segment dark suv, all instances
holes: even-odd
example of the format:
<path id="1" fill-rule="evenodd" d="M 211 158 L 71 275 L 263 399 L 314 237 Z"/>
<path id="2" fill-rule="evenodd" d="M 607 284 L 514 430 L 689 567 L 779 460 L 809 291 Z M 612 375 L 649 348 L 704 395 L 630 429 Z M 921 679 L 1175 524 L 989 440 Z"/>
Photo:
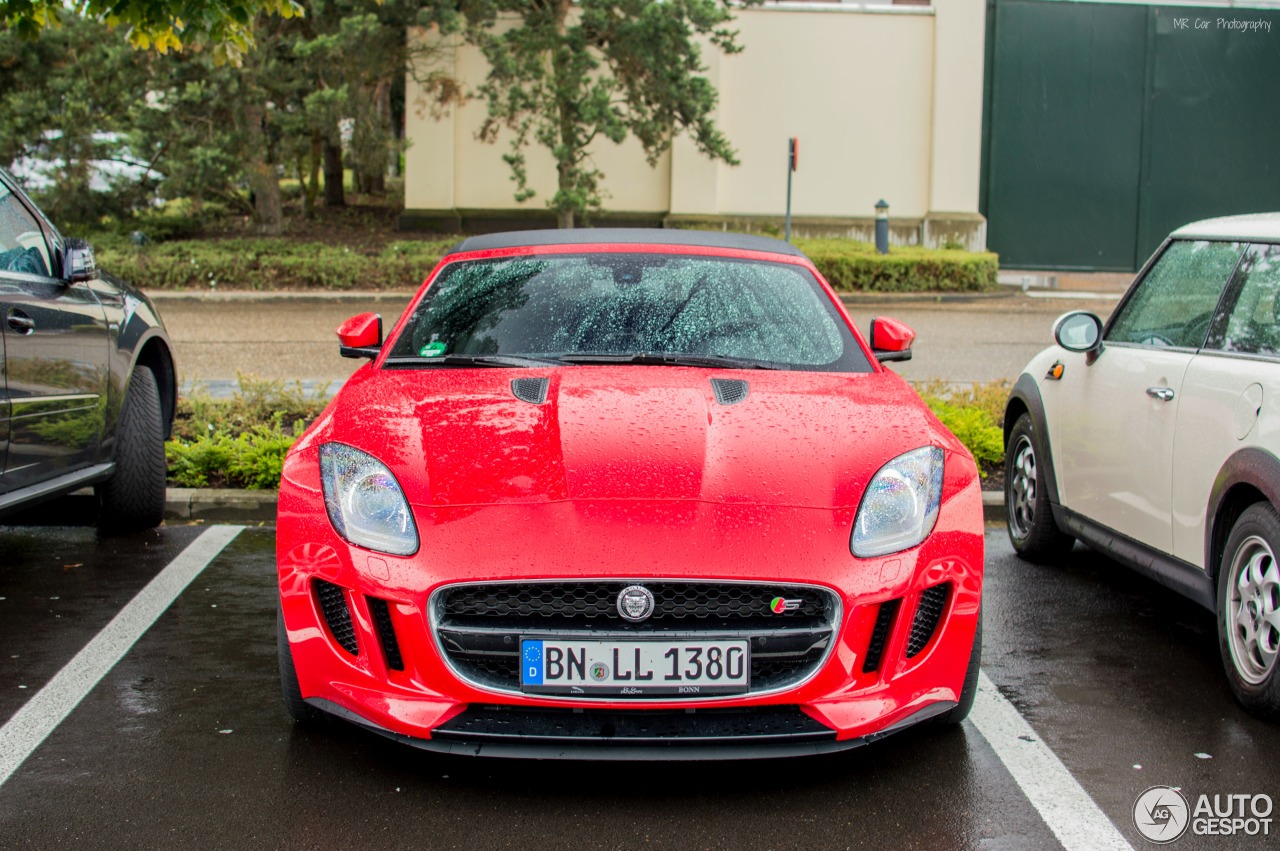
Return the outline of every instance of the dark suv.
<path id="1" fill-rule="evenodd" d="M 0 168 L 0 340 L 0 516 L 91 485 L 100 499 L 99 526 L 106 532 L 121 532 L 157 526 L 163 517 L 166 468 L 163 445 L 174 419 L 176 386 L 171 343 L 154 305 L 139 290 L 97 270 L 92 249 L 81 240 L 65 239 L 5 172 Z"/>

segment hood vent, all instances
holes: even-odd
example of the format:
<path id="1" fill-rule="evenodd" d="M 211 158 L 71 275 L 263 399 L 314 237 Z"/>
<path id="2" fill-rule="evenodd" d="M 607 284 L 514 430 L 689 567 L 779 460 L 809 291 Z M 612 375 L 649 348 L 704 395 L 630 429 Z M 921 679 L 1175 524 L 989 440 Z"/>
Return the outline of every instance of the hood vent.
<path id="1" fill-rule="evenodd" d="M 732 405 L 745 400 L 749 391 L 748 381 L 737 379 L 710 378 L 717 401 L 722 405 Z"/>
<path id="2" fill-rule="evenodd" d="M 541 378 L 524 378 L 514 379 L 511 383 L 513 393 L 517 398 L 532 404 L 539 405 L 544 403 L 547 397 L 549 381 L 546 377 Z"/>

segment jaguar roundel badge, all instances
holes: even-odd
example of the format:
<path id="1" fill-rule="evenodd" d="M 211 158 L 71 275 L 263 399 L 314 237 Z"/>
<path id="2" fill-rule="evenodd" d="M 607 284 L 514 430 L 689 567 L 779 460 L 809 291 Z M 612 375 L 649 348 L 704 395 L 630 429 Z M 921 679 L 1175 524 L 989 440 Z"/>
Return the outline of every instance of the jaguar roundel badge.
<path id="1" fill-rule="evenodd" d="M 644 621 L 652 615 L 655 607 L 655 600 L 653 594 L 645 587 L 638 585 L 633 585 L 625 588 L 620 591 L 617 598 L 617 611 L 626 620 L 633 622 Z"/>

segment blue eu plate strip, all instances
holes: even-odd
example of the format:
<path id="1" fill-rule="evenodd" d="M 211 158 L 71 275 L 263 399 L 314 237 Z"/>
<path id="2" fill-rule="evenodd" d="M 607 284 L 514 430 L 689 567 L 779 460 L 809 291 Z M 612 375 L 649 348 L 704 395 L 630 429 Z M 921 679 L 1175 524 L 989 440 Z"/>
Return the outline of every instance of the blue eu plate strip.
<path id="1" fill-rule="evenodd" d="M 543 667 L 544 663 L 543 640 L 523 640 L 522 645 L 521 680 L 523 685 L 543 685 Z"/>

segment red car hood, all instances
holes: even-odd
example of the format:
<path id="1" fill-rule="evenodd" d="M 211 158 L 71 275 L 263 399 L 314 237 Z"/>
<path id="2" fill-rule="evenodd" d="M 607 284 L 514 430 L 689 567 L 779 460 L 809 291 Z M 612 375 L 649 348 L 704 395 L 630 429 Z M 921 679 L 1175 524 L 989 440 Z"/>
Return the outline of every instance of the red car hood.
<path id="1" fill-rule="evenodd" d="M 908 385 L 892 372 L 861 374 L 720 370 L 643 366 L 580 366 L 543 369 L 361 369 L 347 384 L 309 439 L 347 443 L 371 454 L 390 466 L 413 505 L 436 508 L 594 500 L 623 501 L 697 501 L 709 503 L 831 509 L 857 506 L 867 482 L 885 462 L 902 453 L 932 443 L 957 447 Z M 718 403 L 709 378 L 744 378 L 750 385 L 748 398 L 732 406 Z M 548 377 L 547 401 L 534 405 L 513 396 L 513 378 Z"/>

